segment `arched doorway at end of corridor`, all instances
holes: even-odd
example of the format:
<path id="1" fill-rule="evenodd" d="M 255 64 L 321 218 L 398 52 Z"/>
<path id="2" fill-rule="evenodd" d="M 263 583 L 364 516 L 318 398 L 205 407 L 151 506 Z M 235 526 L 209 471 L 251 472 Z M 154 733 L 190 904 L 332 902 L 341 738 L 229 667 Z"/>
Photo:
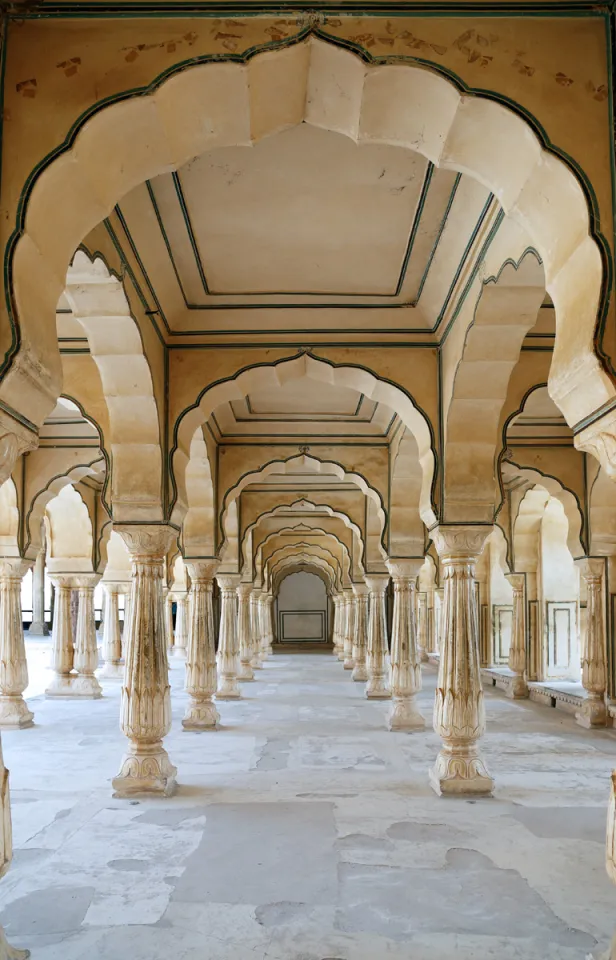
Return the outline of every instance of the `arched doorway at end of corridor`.
<path id="1" fill-rule="evenodd" d="M 282 580 L 276 601 L 277 642 L 281 644 L 294 644 L 299 649 L 317 644 L 325 646 L 330 644 L 330 600 L 324 583 L 320 577 L 312 573 L 300 570 L 290 574 Z"/>

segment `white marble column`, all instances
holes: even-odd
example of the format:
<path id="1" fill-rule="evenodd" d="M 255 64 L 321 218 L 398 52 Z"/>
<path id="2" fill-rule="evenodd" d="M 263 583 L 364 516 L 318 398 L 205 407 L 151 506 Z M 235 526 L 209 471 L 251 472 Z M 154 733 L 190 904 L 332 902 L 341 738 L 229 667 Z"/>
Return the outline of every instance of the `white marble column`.
<path id="1" fill-rule="evenodd" d="M 258 612 L 260 628 L 260 658 L 261 666 L 268 657 L 270 652 L 268 646 L 267 617 L 267 605 L 266 594 L 261 592 L 259 596 L 258 605 Z"/>
<path id="2" fill-rule="evenodd" d="M 340 631 L 341 609 L 341 597 L 338 593 L 333 595 L 334 611 L 333 628 L 332 635 L 333 649 L 332 653 L 337 660 L 340 647 Z"/>
<path id="3" fill-rule="evenodd" d="M 44 693 L 47 698 L 65 698 L 71 696 L 72 686 L 75 677 L 73 673 L 74 649 L 71 620 L 71 593 L 74 579 L 70 576 L 54 576 L 50 577 L 55 589 L 54 615 L 53 619 L 52 636 L 53 643 L 51 661 L 51 667 L 55 675 Z"/>
<path id="4" fill-rule="evenodd" d="M 187 653 L 188 631 L 188 625 L 187 621 L 188 609 L 187 593 L 178 593 L 174 595 L 176 602 L 176 618 L 174 640 L 172 652 L 174 659 L 182 660 L 186 660 Z"/>
<path id="5" fill-rule="evenodd" d="M 34 718 L 23 697 L 23 693 L 28 685 L 28 675 L 21 606 L 21 590 L 23 577 L 32 564 L 20 558 L 1 558 L 0 563 L 0 723 L 1 727 L 22 728 L 31 726 Z"/>
<path id="6" fill-rule="evenodd" d="M 273 652 L 274 633 L 273 624 L 273 614 L 274 596 L 268 593 L 263 593 L 264 607 L 264 614 L 265 630 L 263 640 L 264 655 L 271 656 Z"/>
<path id="7" fill-rule="evenodd" d="M 27 633 L 32 636 L 49 636 L 49 630 L 45 620 L 44 612 L 45 602 L 44 580 L 46 553 L 45 547 L 42 547 L 37 555 L 35 563 L 33 567 L 32 590 L 33 618 Z"/>
<path id="8" fill-rule="evenodd" d="M 444 583 L 444 615 L 443 638 L 434 708 L 434 729 L 441 736 L 443 744 L 430 775 L 430 783 L 439 795 L 491 795 L 494 783 L 478 751 L 478 742 L 485 730 L 485 715 L 479 656 L 479 627 L 474 582 L 475 565 L 492 527 L 488 525 L 451 525 L 438 525 L 430 533 L 442 562 Z"/>
<path id="9" fill-rule="evenodd" d="M 525 575 L 521 573 L 506 574 L 506 578 L 512 586 L 513 594 L 513 609 L 511 635 L 508 663 L 509 668 L 515 675 L 509 693 L 512 698 L 517 699 L 529 698 L 529 691 L 526 679 L 526 611 L 525 588 Z"/>
<path id="10" fill-rule="evenodd" d="M 164 585 L 163 590 L 164 613 L 165 617 L 164 623 L 165 627 L 166 644 L 169 657 L 173 655 L 174 637 L 173 614 L 172 608 L 173 600 L 173 593 Z"/>
<path id="11" fill-rule="evenodd" d="M 607 726 L 607 712 L 605 700 L 607 684 L 607 668 L 602 589 L 605 566 L 604 560 L 599 558 L 584 558 L 576 561 L 586 585 L 587 598 L 585 634 L 582 638 L 582 683 L 587 695 L 580 710 L 576 714 L 576 722 L 587 729 Z"/>
<path id="12" fill-rule="evenodd" d="M 131 602 L 132 584 L 128 587 L 124 587 L 124 618 L 122 628 L 122 634 L 121 638 L 122 642 L 122 656 L 125 662 L 126 660 L 126 653 L 131 625 Z"/>
<path id="13" fill-rule="evenodd" d="M 185 562 L 191 578 L 191 588 L 189 602 L 188 639 L 185 690 L 191 697 L 181 724 L 187 730 L 212 730 L 217 728 L 220 717 L 212 699 L 216 691 L 217 679 L 213 602 L 213 579 L 219 564 L 217 560 L 190 560 Z"/>
<path id="14" fill-rule="evenodd" d="M 0 879 L 7 873 L 13 856 L 12 839 L 12 830 L 9 787 L 9 772 L 4 765 L 1 744 L 0 742 L 0 802 L 1 806 L 0 815 Z M 30 951 L 17 949 L 9 945 L 4 930 L 0 926 L 0 960 L 27 960 L 30 956 Z"/>
<path id="15" fill-rule="evenodd" d="M 353 665 L 352 680 L 358 682 L 364 682 L 368 680 L 368 675 L 366 663 L 369 613 L 369 599 L 367 586 L 362 583 L 357 583 L 352 585 L 355 598 L 355 624 L 353 640 Z"/>
<path id="16" fill-rule="evenodd" d="M 347 639 L 348 607 L 349 609 L 348 597 L 345 590 L 340 597 L 340 618 L 339 631 L 338 658 L 339 662 L 344 662 Z"/>
<path id="17" fill-rule="evenodd" d="M 344 661 L 343 665 L 345 670 L 353 670 L 354 666 L 353 653 L 353 647 L 356 617 L 356 611 L 355 596 L 351 588 L 345 591 L 346 597 L 346 618 L 345 631 L 344 654 Z"/>
<path id="18" fill-rule="evenodd" d="M 419 730 L 425 728 L 425 721 L 417 707 L 415 698 L 422 688 L 420 656 L 417 643 L 416 596 L 416 580 L 424 558 L 412 559 L 389 560 L 387 564 L 393 581 L 394 599 L 392 624 L 391 679 L 392 702 L 387 721 L 390 730 Z"/>
<path id="19" fill-rule="evenodd" d="M 369 592 L 369 614 L 367 664 L 368 679 L 366 687 L 366 697 L 370 699 L 388 699 L 392 696 L 388 681 L 388 662 L 387 623 L 386 619 L 385 596 L 389 580 L 389 574 L 367 575 L 365 579 Z"/>
<path id="20" fill-rule="evenodd" d="M 103 584 L 106 598 L 103 637 L 103 648 L 102 652 L 104 664 L 99 674 L 100 679 L 124 679 L 124 665 L 122 661 L 122 644 L 119 614 L 119 595 L 123 587 L 119 584 L 110 582 Z"/>
<path id="21" fill-rule="evenodd" d="M 216 576 L 220 592 L 220 621 L 218 661 L 218 686 L 216 694 L 216 700 L 236 700 L 242 698 L 238 682 L 238 675 L 240 663 L 237 629 L 238 614 L 237 609 L 237 587 L 240 581 L 239 575 L 227 575 Z"/>
<path id="22" fill-rule="evenodd" d="M 260 670 L 263 666 L 261 657 L 262 635 L 260 612 L 260 588 L 253 588 L 250 599 L 251 624 L 252 642 L 252 654 L 251 665 L 253 669 Z"/>
<path id="23" fill-rule="evenodd" d="M 436 617 L 436 604 L 435 607 L 435 623 L 434 627 L 435 635 L 435 649 L 440 655 L 443 645 L 444 607 L 444 587 L 435 589 L 435 599 L 437 596 L 439 601 L 438 612 L 438 621 Z"/>
<path id="24" fill-rule="evenodd" d="M 417 634 L 417 649 L 420 662 L 428 662 L 428 654 L 427 647 L 428 643 L 427 624 L 428 598 L 425 592 L 416 591 Z"/>
<path id="25" fill-rule="evenodd" d="M 254 681 L 254 672 L 251 664 L 253 655 L 251 612 L 251 601 L 252 583 L 240 583 L 237 587 L 237 601 L 238 607 L 237 628 L 240 662 L 238 679 L 242 681 Z"/>
<path id="26" fill-rule="evenodd" d="M 77 675 L 73 680 L 71 696 L 87 699 L 99 699 L 102 695 L 102 689 L 95 675 L 95 671 L 98 667 L 98 652 L 94 608 L 94 589 L 100 578 L 97 574 L 76 576 L 74 582 L 78 590 L 79 603 L 76 630 L 74 659 L 73 664 Z"/>
<path id="27" fill-rule="evenodd" d="M 132 572 L 132 585 L 129 626 L 121 709 L 120 725 L 129 743 L 118 774 L 112 781 L 116 796 L 121 797 L 143 793 L 170 796 L 175 787 L 176 768 L 170 762 L 162 741 L 171 728 L 171 707 L 162 592 L 165 558 L 173 541 L 177 538 L 177 530 L 163 525 L 120 525 L 114 526 L 123 538 L 131 558 Z"/>

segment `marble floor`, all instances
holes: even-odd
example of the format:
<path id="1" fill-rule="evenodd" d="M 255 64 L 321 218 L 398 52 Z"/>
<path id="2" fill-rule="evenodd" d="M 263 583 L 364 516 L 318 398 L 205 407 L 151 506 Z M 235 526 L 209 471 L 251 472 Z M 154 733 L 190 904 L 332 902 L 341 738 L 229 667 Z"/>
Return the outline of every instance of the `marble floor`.
<path id="1" fill-rule="evenodd" d="M 493 800 L 438 799 L 428 786 L 427 772 L 439 746 L 435 733 L 391 734 L 383 727 L 387 704 L 366 702 L 363 691 L 331 656 L 316 654 L 281 654 L 269 660 L 255 682 L 243 685 L 245 700 L 221 704 L 222 730 L 198 734 L 184 732 L 180 723 L 185 703 L 182 664 L 173 664 L 173 729 L 165 744 L 179 771 L 177 796 L 160 800 L 113 800 L 111 785 L 124 745 L 118 728 L 119 684 L 105 683 L 103 701 L 71 703 L 31 698 L 37 722 L 33 729 L 3 733 L 5 759 L 11 771 L 15 856 L 11 870 L 0 884 L 0 919 L 13 945 L 30 947 L 34 960 L 382 960 L 582 960 L 601 956 L 616 925 L 616 893 L 604 871 L 604 826 L 609 774 L 616 761 L 616 732 L 585 732 L 566 714 L 532 703 L 512 703 L 497 691 L 487 693 L 488 730 L 483 749 L 498 786 Z M 429 721 L 436 672 L 427 666 L 420 706 Z"/>

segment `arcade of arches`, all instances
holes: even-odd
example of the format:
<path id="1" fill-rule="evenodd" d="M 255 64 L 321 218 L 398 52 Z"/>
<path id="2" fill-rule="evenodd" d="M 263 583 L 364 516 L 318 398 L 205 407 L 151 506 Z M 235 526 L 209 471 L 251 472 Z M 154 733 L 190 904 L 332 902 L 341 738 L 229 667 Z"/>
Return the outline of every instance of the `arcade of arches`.
<path id="1" fill-rule="evenodd" d="M 410 4 L 368 14 L 343 6 L 334 14 L 163 2 L 23 0 L 4 9 L 3 116 L 0 238 L 5 251 L 0 329 L 0 722 L 13 799 L 4 769 L 0 958 L 140 957 L 401 960 L 616 957 L 616 890 L 616 845 L 615 733 L 616 711 L 616 410 L 611 49 L 612 13 L 596 5 L 525 10 L 437 3 L 427 19 Z"/>

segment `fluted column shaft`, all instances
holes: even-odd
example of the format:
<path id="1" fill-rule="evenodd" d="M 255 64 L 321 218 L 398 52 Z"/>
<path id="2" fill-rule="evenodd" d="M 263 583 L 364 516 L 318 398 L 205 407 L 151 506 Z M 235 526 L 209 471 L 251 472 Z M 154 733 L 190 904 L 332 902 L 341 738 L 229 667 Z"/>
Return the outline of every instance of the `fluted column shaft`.
<path id="1" fill-rule="evenodd" d="M 138 793 L 171 795 L 175 787 L 176 768 L 172 765 L 162 742 L 171 727 L 171 709 L 162 589 L 163 585 L 165 558 L 178 532 L 172 528 L 160 525 L 120 525 L 115 527 L 123 538 L 130 554 L 132 569 L 132 584 L 130 610 L 130 621 L 126 651 L 125 673 L 123 682 L 120 724 L 129 744 L 118 774 L 113 780 L 116 796 L 129 796 Z"/>
<path id="2" fill-rule="evenodd" d="M 267 623 L 267 608 L 266 593 L 260 593 L 258 601 L 258 614 L 260 629 L 260 643 L 259 652 L 261 664 L 266 660 L 269 654 L 268 644 Z"/>
<path id="3" fill-rule="evenodd" d="M 218 567 L 218 561 L 210 560 L 204 561 L 186 561 L 192 583 L 189 602 L 188 637 L 185 689 L 190 698 L 182 723 L 186 730 L 216 729 L 220 718 L 212 699 L 216 691 L 217 679 L 213 601 L 213 578 Z"/>
<path id="4" fill-rule="evenodd" d="M 260 612 L 260 588 L 253 588 L 250 599 L 251 624 L 252 644 L 252 653 L 251 666 L 256 670 L 262 669 L 261 651 L 262 643 L 262 632 Z"/>
<path id="5" fill-rule="evenodd" d="M 508 660 L 509 669 L 515 674 L 510 690 L 510 694 L 513 698 L 520 699 L 527 698 L 529 694 L 526 678 L 526 612 L 525 589 L 525 575 L 520 573 L 513 573 L 506 576 L 513 589 L 513 608 L 511 638 Z"/>
<path id="6" fill-rule="evenodd" d="M 426 593 L 414 590 L 417 615 L 417 649 L 420 662 L 428 662 L 428 657 L 427 646 L 428 642 L 427 623 L 427 615 L 428 605 Z"/>
<path id="7" fill-rule="evenodd" d="M 438 794 L 455 794 L 490 795 L 493 789 L 493 782 L 478 751 L 478 742 L 485 730 L 485 710 L 480 670 L 478 614 L 474 586 L 475 565 L 492 527 L 477 525 L 442 525 L 430 531 L 443 566 L 444 588 L 444 640 L 440 661 L 434 708 L 434 729 L 442 737 L 443 745 L 430 775 L 431 784 Z"/>
<path id="8" fill-rule="evenodd" d="M 392 624 L 391 679 L 392 702 L 388 718 L 388 726 L 390 730 L 416 730 L 425 728 L 425 720 L 417 708 L 415 698 L 422 688 L 420 657 L 417 641 L 416 598 L 416 579 L 424 558 L 390 561 L 387 565 L 393 579 L 394 599 Z"/>
<path id="9" fill-rule="evenodd" d="M 167 587 L 163 587 L 163 594 L 165 619 L 164 623 L 165 627 L 166 644 L 169 656 L 171 656 L 173 651 L 174 641 L 173 610 L 172 611 L 173 595 Z"/>
<path id="10" fill-rule="evenodd" d="M 443 645 L 444 610 L 444 588 L 440 587 L 435 590 L 435 597 L 438 597 L 439 602 L 439 606 L 438 610 L 439 614 L 437 619 L 435 611 L 434 623 L 435 639 L 435 649 L 440 655 Z"/>
<path id="11" fill-rule="evenodd" d="M 74 649 L 71 620 L 71 596 L 73 581 L 72 576 L 52 576 L 51 579 L 55 589 L 55 596 L 52 635 L 53 641 L 51 661 L 51 667 L 54 672 L 54 677 L 45 692 L 46 697 L 70 697 L 74 678 L 73 673 Z"/>
<path id="12" fill-rule="evenodd" d="M 175 594 L 176 604 L 176 617 L 174 641 L 172 652 L 173 657 L 181 660 L 185 660 L 187 655 L 188 629 L 187 617 L 188 611 L 187 593 L 179 593 Z"/>
<path id="13" fill-rule="evenodd" d="M 32 636 L 49 636 L 49 630 L 45 620 L 45 598 L 44 579 L 46 552 L 44 546 L 37 555 L 33 569 L 32 590 L 33 618 L 28 633 Z"/>
<path id="14" fill-rule="evenodd" d="M 352 680 L 358 682 L 365 682 L 368 678 L 366 662 L 369 612 L 369 600 L 368 589 L 365 584 L 353 584 L 353 590 L 355 597 L 355 617 L 353 641 L 353 665 Z"/>
<path id="15" fill-rule="evenodd" d="M 21 601 L 21 589 L 23 577 L 32 564 L 18 558 L 2 558 L 0 562 L 0 723 L 1 727 L 21 728 L 31 726 L 33 721 L 33 715 L 23 698 L 23 693 L 28 685 L 28 673 L 23 628 Z"/>
<path id="16" fill-rule="evenodd" d="M 263 646 L 263 650 L 264 656 L 270 656 L 273 652 L 272 645 L 274 640 L 273 623 L 273 611 L 274 597 L 267 592 L 262 595 L 264 605 L 263 610 L 264 625 Z"/>
<path id="17" fill-rule="evenodd" d="M 218 655 L 219 661 L 219 673 L 216 699 L 223 700 L 232 700 L 239 699 L 241 695 L 238 683 L 238 675 L 240 664 L 237 630 L 237 589 L 240 579 L 239 575 L 222 575 L 216 577 L 220 590 L 220 622 Z"/>
<path id="18" fill-rule="evenodd" d="M 352 670 L 354 666 L 353 653 L 353 645 L 355 629 L 356 613 L 355 597 L 351 589 L 346 592 L 346 618 L 345 631 L 344 654 L 344 670 Z"/>
<path id="19" fill-rule="evenodd" d="M 105 591 L 106 601 L 103 635 L 103 655 L 104 665 L 98 676 L 107 679 L 122 679 L 124 675 L 124 666 L 122 662 L 122 644 L 119 614 L 119 594 L 122 587 L 115 583 L 106 583 L 102 585 Z"/>
<path id="20" fill-rule="evenodd" d="M 73 681 L 71 695 L 89 699 L 99 699 L 102 695 L 102 689 L 95 675 L 95 671 L 98 666 L 98 653 L 94 606 L 94 589 L 100 578 L 96 575 L 81 575 L 74 580 L 78 593 L 78 609 L 75 639 L 74 668 L 78 674 Z"/>
<path id="21" fill-rule="evenodd" d="M 338 660 L 343 662 L 345 658 L 345 654 L 347 639 L 348 607 L 348 598 L 345 591 L 340 598 L 340 626 L 338 650 Z"/>
<path id="22" fill-rule="evenodd" d="M 238 617 L 237 626 L 240 661 L 238 677 L 241 681 L 254 681 L 254 674 L 252 666 L 253 649 L 251 596 L 252 586 L 248 583 L 240 583 L 237 588 Z"/>
<path id="23" fill-rule="evenodd" d="M 340 629 L 341 607 L 341 597 L 336 593 L 333 597 L 334 609 L 333 628 L 332 632 L 333 652 L 334 657 L 338 658 L 340 643 Z"/>
<path id="24" fill-rule="evenodd" d="M 602 587 L 605 565 L 603 559 L 593 558 L 584 558 L 576 562 L 587 587 L 586 627 L 582 652 L 582 683 L 587 695 L 580 710 L 576 714 L 577 723 L 586 728 L 606 726 L 607 720 L 607 712 L 605 698 L 607 683 L 607 669 Z"/>
<path id="25" fill-rule="evenodd" d="M 388 682 L 388 669 L 387 658 L 388 652 L 385 596 L 389 580 L 389 574 L 385 575 L 370 575 L 365 578 L 369 593 L 369 618 L 367 663 L 368 681 L 366 687 L 366 697 L 370 699 L 390 699 L 391 693 Z"/>

